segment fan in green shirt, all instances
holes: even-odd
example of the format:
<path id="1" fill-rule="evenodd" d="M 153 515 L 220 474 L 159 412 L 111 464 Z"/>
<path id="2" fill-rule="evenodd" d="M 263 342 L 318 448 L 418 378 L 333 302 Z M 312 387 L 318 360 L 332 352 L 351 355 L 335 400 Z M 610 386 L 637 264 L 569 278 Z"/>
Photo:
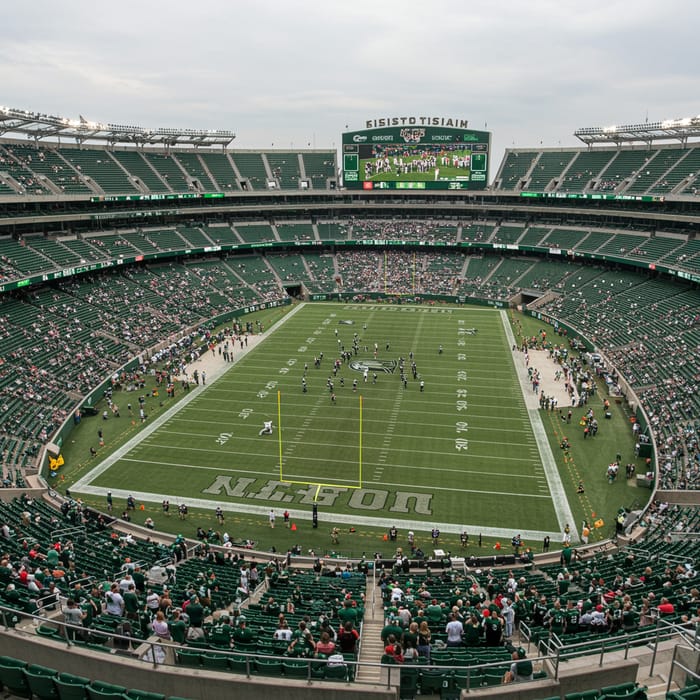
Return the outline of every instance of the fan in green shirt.
<path id="1" fill-rule="evenodd" d="M 308 630 L 304 621 L 300 621 L 297 629 L 292 633 L 292 637 L 288 649 L 288 654 L 295 656 L 307 656 L 313 653 L 315 646 L 311 632 Z"/>
<path id="2" fill-rule="evenodd" d="M 484 619 L 484 627 L 487 646 L 499 646 L 501 642 L 502 632 L 502 624 L 497 612 L 492 612 L 490 617 Z"/>
<path id="3" fill-rule="evenodd" d="M 351 601 L 343 601 L 342 607 L 337 611 L 337 615 L 339 619 L 343 622 L 350 621 L 356 624 L 357 620 L 357 609 L 352 605 Z"/>
<path id="4" fill-rule="evenodd" d="M 175 610 L 171 620 L 168 625 L 172 639 L 177 643 L 184 644 L 186 639 L 187 626 L 183 619 L 181 618 L 179 610 Z"/>
<path id="5" fill-rule="evenodd" d="M 137 619 L 140 605 L 138 597 L 135 591 L 135 586 L 133 583 L 128 586 L 128 590 L 123 594 L 124 604 L 124 609 L 126 617 L 130 619 Z"/>
<path id="6" fill-rule="evenodd" d="M 400 639 L 403 633 L 403 629 L 398 623 L 396 619 L 392 615 L 388 619 L 387 624 L 383 628 L 381 632 L 381 639 L 385 644 L 389 636 L 393 634 L 396 639 Z"/>
<path id="7" fill-rule="evenodd" d="M 630 632 L 637 629 L 639 622 L 640 615 L 633 607 L 631 603 L 626 603 L 623 610 L 622 621 L 622 627 L 625 632 Z"/>
<path id="8" fill-rule="evenodd" d="M 473 614 L 464 625 L 464 635 L 463 640 L 467 647 L 475 647 L 480 645 L 482 634 L 482 627 L 477 616 Z"/>
<path id="9" fill-rule="evenodd" d="M 547 617 L 549 621 L 549 627 L 551 632 L 558 635 L 564 634 L 563 633 L 566 622 L 566 616 L 565 611 L 561 609 L 560 601 L 556 600 L 553 608 L 549 610 Z"/>
<path id="10" fill-rule="evenodd" d="M 232 636 L 234 643 L 234 647 L 236 643 L 246 644 L 250 644 L 257 640 L 254 632 L 247 627 L 245 620 L 240 620 L 237 628 L 233 632 Z"/>
<path id="11" fill-rule="evenodd" d="M 581 614 L 577 606 L 571 600 L 567 602 L 565 613 L 566 618 L 565 627 L 566 632 L 570 634 L 575 633 L 579 631 L 580 619 Z"/>

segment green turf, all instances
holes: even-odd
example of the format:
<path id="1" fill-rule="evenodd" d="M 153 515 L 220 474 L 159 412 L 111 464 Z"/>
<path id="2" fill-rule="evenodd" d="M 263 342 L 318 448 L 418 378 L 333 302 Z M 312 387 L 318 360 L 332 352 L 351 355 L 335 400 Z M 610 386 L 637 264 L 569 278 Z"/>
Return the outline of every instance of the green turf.
<path id="1" fill-rule="evenodd" d="M 190 531 L 198 525 L 218 529 L 211 514 L 217 502 L 227 509 L 227 527 L 237 539 L 244 536 L 281 550 L 301 540 L 310 546 L 329 547 L 328 528 L 335 522 L 342 528 L 341 550 L 347 554 L 379 549 L 386 524 L 396 522 L 402 533 L 415 528 L 421 546 L 429 546 L 427 531 L 436 523 L 443 529 L 442 545 L 457 550 L 458 532 L 464 525 L 470 533 L 472 554 L 478 532 L 485 532 L 484 552 L 509 533 L 527 530 L 561 532 L 538 454 L 499 312 L 471 307 L 456 309 L 404 306 L 316 304 L 304 307 L 212 385 L 196 389 L 189 404 L 116 461 L 82 491 L 89 503 L 104 504 L 101 494 L 110 488 L 118 499 L 133 491 L 160 528 Z M 609 486 L 603 476 L 604 467 L 622 444 L 631 451 L 627 418 L 615 404 L 613 421 L 604 424 L 594 444 L 571 432 L 572 448 L 566 456 L 558 447 L 561 425 L 550 415 L 543 416 L 577 528 L 579 519 L 603 516 L 607 526 L 595 536 L 606 535 L 616 509 L 646 495 L 623 480 Z M 355 331 L 361 337 L 359 359 L 372 358 L 376 341 L 380 363 L 405 357 L 409 386 L 404 390 L 397 372 L 379 371 L 376 385 L 345 365 L 334 380 L 337 399 L 332 405 L 326 384 L 338 347 L 337 338 L 349 348 Z M 186 523 L 162 517 L 158 503 L 167 496 L 173 505 L 187 501 L 192 515 Z M 278 413 L 278 390 L 281 397 L 283 479 L 307 484 L 280 484 Z M 106 447 L 115 447 L 142 428 L 125 418 L 121 434 Z M 318 496 L 321 526 L 317 532 L 309 526 L 311 503 Z M 425 392 L 421 393 L 410 372 L 409 351 L 413 351 Z M 282 529 L 281 514 L 285 508 L 291 510 L 298 532 Z M 271 436 L 257 435 L 265 419 L 273 419 L 276 432 Z M 170 406 L 157 401 L 148 413 L 151 422 Z M 98 427 L 92 418 L 75 434 L 83 451 L 82 429 L 93 431 Z M 275 531 L 267 527 L 267 513 L 272 506 L 278 517 Z M 362 491 L 360 486 L 360 395 L 362 399 Z M 97 462 L 85 459 L 76 476 L 83 476 Z M 308 363 L 306 395 L 300 390 L 304 363 Z M 574 486 L 583 477 L 587 493 L 577 496 Z M 313 358 L 324 351 L 321 369 L 314 369 Z M 478 328 L 477 335 L 459 335 L 460 328 Z M 68 484 L 72 483 L 75 460 L 69 459 Z M 358 391 L 353 393 L 352 378 L 358 379 Z M 459 451 L 455 440 L 468 440 Z"/>

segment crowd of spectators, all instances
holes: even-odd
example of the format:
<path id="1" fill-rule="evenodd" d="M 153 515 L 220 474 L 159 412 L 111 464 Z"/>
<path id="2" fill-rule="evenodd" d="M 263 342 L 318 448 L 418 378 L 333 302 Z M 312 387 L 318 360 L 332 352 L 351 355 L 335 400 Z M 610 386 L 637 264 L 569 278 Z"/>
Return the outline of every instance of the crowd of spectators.
<path id="1" fill-rule="evenodd" d="M 357 651 L 365 604 L 366 572 L 339 563 L 316 560 L 312 571 L 293 567 L 291 550 L 286 557 L 275 557 L 262 563 L 245 553 L 215 548 L 206 541 L 190 549 L 181 534 L 167 545 L 115 531 L 106 516 L 85 507 L 80 500 L 64 499 L 59 511 L 26 495 L 7 503 L 0 502 L 0 603 L 18 612 L 16 623 L 24 612 L 45 618 L 38 633 L 61 638 L 64 633 L 75 643 L 88 642 L 102 644 L 115 651 L 136 647 L 142 639 L 155 637 L 179 645 L 254 653 L 258 651 L 293 657 L 305 656 L 322 659 Z M 266 579 L 270 587 L 260 601 L 252 604 L 250 597 Z M 63 629 L 62 622 L 75 625 L 78 629 Z"/>
<path id="2" fill-rule="evenodd" d="M 255 302 L 277 300 L 285 295 L 279 275 L 285 276 L 285 259 L 269 261 L 263 256 L 182 263 L 167 263 L 71 278 L 47 287 L 4 296 L 0 308 L 0 400 L 5 418 L 2 425 L 4 461 L 8 464 L 35 454 L 64 418 L 71 406 L 131 356 L 225 311 Z M 569 284 L 578 267 L 573 267 L 568 278 L 557 281 L 557 294 L 543 310 L 583 330 L 636 391 L 651 421 L 661 451 L 662 485 L 694 489 L 700 465 L 695 422 L 699 406 L 697 385 L 700 375 L 694 359 L 700 346 L 700 312 L 693 299 L 658 281 L 644 284 L 632 273 L 601 270 L 592 280 L 586 275 L 580 285 Z M 360 294 L 368 292 L 410 295 L 440 294 L 502 299 L 518 291 L 515 280 L 527 267 L 510 267 L 507 259 L 426 252 L 340 250 L 321 266 L 313 255 L 294 256 L 292 263 L 302 276 L 323 278 L 325 288 Z M 449 240 L 461 234 L 462 240 L 480 240 L 493 236 L 494 226 L 475 223 L 449 226 L 424 222 L 353 220 L 348 231 L 353 238 Z M 8 436 L 22 440 L 7 453 Z"/>
<path id="3" fill-rule="evenodd" d="M 34 288 L 4 296 L 0 308 L 0 452 L 4 473 L 10 474 L 9 483 L 14 483 L 14 467 L 30 467 L 41 445 L 47 442 L 83 397 L 111 376 L 130 358 L 169 339 L 179 339 L 151 358 L 150 363 L 169 362 L 181 357 L 196 335 L 204 338 L 209 318 L 241 306 L 241 294 L 229 294 L 212 284 L 212 275 L 200 275 L 198 270 L 170 263 L 154 270 L 128 270 L 67 279 L 49 288 Z M 273 284 L 264 294 L 254 293 L 245 303 L 279 299 L 283 293 Z"/>
<path id="4" fill-rule="evenodd" d="M 633 283 L 624 277 L 616 287 L 609 278 L 604 286 L 597 277 L 572 293 L 559 296 L 548 303 L 544 310 L 579 329 L 595 342 L 605 357 L 635 392 L 648 418 L 657 445 L 658 483 L 664 489 L 700 489 L 700 452 L 698 441 L 700 422 L 698 391 L 700 380 L 700 367 L 697 362 L 700 350 L 700 307 L 686 291 L 672 284 L 653 281 Z M 614 273 L 602 272 L 600 277 L 615 277 Z"/>

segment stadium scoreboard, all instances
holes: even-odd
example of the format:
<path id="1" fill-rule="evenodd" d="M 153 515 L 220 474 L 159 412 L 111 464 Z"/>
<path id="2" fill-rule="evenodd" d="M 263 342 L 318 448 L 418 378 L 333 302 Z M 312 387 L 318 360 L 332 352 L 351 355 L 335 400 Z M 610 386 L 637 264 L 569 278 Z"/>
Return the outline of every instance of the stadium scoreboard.
<path id="1" fill-rule="evenodd" d="M 344 186 L 349 189 L 429 189 L 472 190 L 483 189 L 487 186 L 490 143 L 490 132 L 443 126 L 414 126 L 410 125 L 368 129 L 342 133 L 343 177 Z"/>

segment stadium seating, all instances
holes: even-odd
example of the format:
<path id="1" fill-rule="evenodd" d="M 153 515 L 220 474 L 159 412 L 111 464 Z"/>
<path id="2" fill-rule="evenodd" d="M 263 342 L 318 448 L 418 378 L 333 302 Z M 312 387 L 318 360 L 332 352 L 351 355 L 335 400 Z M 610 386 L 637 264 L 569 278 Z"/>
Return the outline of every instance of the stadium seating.
<path id="1" fill-rule="evenodd" d="M 491 240 L 495 243 L 508 244 L 516 244 L 523 235 L 525 231 L 524 227 L 506 225 L 502 225 L 497 227 Z"/>
<path id="2" fill-rule="evenodd" d="M 604 146 L 597 146 L 584 150 L 545 150 L 533 152 L 508 149 L 497 177 L 498 188 L 507 191 L 518 191 L 574 193 L 588 194 L 596 192 L 635 195 L 697 194 L 697 177 L 700 161 L 700 149 L 695 143 L 683 147 L 661 146 L 652 148 L 626 147 L 621 149 Z"/>
<path id="3" fill-rule="evenodd" d="M 315 255 L 303 256 L 304 263 L 311 275 L 307 282 L 310 293 L 326 293 L 331 292 L 337 287 L 336 279 L 335 259 L 333 255 L 321 255 Z"/>
<path id="4" fill-rule="evenodd" d="M 251 243 L 272 241 L 276 240 L 272 227 L 268 224 L 237 224 L 235 228 L 244 243 Z"/>
<path id="5" fill-rule="evenodd" d="M 112 155 L 122 166 L 126 170 L 141 183 L 148 193 L 153 193 L 155 194 L 169 192 L 170 188 L 160 175 L 139 151 L 132 150 L 113 150 Z"/>
<path id="6" fill-rule="evenodd" d="M 348 236 L 348 227 L 342 224 L 331 222 L 324 222 L 317 225 L 320 240 L 345 240 Z"/>
<path id="7" fill-rule="evenodd" d="M 313 189 L 327 189 L 327 182 L 335 178 L 337 174 L 335 171 L 335 159 L 333 153 L 325 152 L 307 152 L 302 153 L 305 175 L 310 181 Z"/>
<path id="8" fill-rule="evenodd" d="M 6 151 L 21 164 L 36 174 L 35 180 L 41 182 L 45 193 L 54 192 L 64 194 L 94 194 L 95 192 L 85 180 L 83 175 L 72 167 L 68 160 L 66 160 L 60 150 L 52 147 L 13 144 L 5 146 Z M 42 177 L 54 184 L 50 187 Z"/>
<path id="9" fill-rule="evenodd" d="M 580 151 L 566 172 L 562 183 L 556 190 L 566 193 L 583 193 L 587 191 L 593 180 L 595 180 L 600 172 L 608 165 L 614 156 L 615 152 L 607 149 L 592 149 L 594 150 Z"/>
<path id="10" fill-rule="evenodd" d="M 181 167 L 186 171 L 191 178 L 199 184 L 199 189 L 204 192 L 214 192 L 218 189 L 211 178 L 209 172 L 207 172 L 206 166 L 197 153 L 191 153 L 183 151 L 176 154 L 175 159 L 179 162 Z"/>
<path id="11" fill-rule="evenodd" d="M 150 152 L 144 152 L 144 157 L 163 182 L 164 181 L 171 190 L 176 193 L 187 193 L 194 189 L 186 174 L 177 160 L 169 155 Z"/>
<path id="12" fill-rule="evenodd" d="M 696 176 L 700 168 L 700 148 L 695 146 L 684 149 L 681 153 L 675 166 L 669 170 L 650 188 L 649 193 L 658 195 L 670 193 L 680 187 L 682 193 L 688 194 L 693 182 L 697 182 Z"/>
<path id="13" fill-rule="evenodd" d="M 264 190 L 268 189 L 268 183 L 270 176 L 267 171 L 261 153 L 239 151 L 229 154 L 234 163 L 243 180 L 247 181 L 253 190 Z"/>
<path id="14" fill-rule="evenodd" d="M 637 174 L 630 185 L 625 191 L 626 194 L 641 194 L 646 192 L 653 187 L 653 185 L 659 181 L 663 181 L 664 176 L 672 169 L 683 155 L 685 155 L 685 150 L 680 148 L 670 149 L 658 150 Z"/>
<path id="15" fill-rule="evenodd" d="M 300 153 L 268 152 L 264 155 L 274 179 L 278 181 L 282 189 L 299 189 L 301 177 L 300 160 Z"/>
<path id="16" fill-rule="evenodd" d="M 524 234 L 519 238 L 518 243 L 521 246 L 539 246 L 542 240 L 552 229 L 548 227 L 530 226 L 526 228 L 526 229 Z"/>
<path id="17" fill-rule="evenodd" d="M 277 223 L 275 227 L 276 228 L 279 240 L 287 242 L 293 242 L 315 240 L 314 231 L 311 224 L 299 223 Z"/>
<path id="18" fill-rule="evenodd" d="M 83 396 L 135 354 L 180 333 L 185 325 L 204 330 L 209 318 L 255 301 L 283 298 L 286 283 L 302 283 L 309 292 L 440 294 L 503 300 L 525 289 L 556 292 L 541 309 L 591 336 L 637 392 L 662 443 L 659 482 L 663 487 L 700 488 L 697 464 L 669 459 L 675 450 L 695 458 L 700 405 L 694 356 L 700 347 L 698 291 L 680 281 L 568 259 L 534 257 L 529 247 L 605 255 L 650 265 L 659 261 L 685 271 L 700 271 L 700 243 L 677 231 L 628 230 L 554 217 L 496 221 L 456 217 L 432 220 L 357 215 L 349 220 L 282 217 L 230 214 L 222 216 L 141 220 L 142 227 L 124 230 L 77 224 L 55 240 L 44 236 L 40 227 L 20 240 L 0 239 L 3 280 L 152 252 L 163 256 L 158 261 L 54 281 L 50 286 L 21 289 L 0 299 L 0 450 L 11 480 L 20 487 L 23 469 Z M 267 190 L 270 178 L 286 189 L 298 190 L 300 181 L 309 181 L 313 190 L 325 189 L 335 174 L 335 153 L 255 152 L 148 152 L 3 143 L 0 147 L 0 196 L 12 196 L 20 188 L 43 196 L 239 191 L 242 179 L 254 190 Z M 696 194 L 700 147 L 647 149 L 538 150 L 509 152 L 498 179 L 503 192 L 588 192 L 626 194 Z M 621 570 L 641 578 L 643 562 L 654 561 L 655 580 L 631 587 L 630 599 L 641 608 L 647 595 L 671 595 L 680 621 L 691 605 L 684 588 L 700 584 L 697 575 L 679 582 L 660 573 L 655 562 L 700 557 L 695 546 L 669 540 L 677 533 L 698 531 L 698 509 L 689 507 L 647 514 L 644 546 L 595 556 L 581 573 L 580 590 L 584 592 L 597 576 L 613 587 Z M 148 564 L 171 555 L 168 548 L 136 540 L 117 549 L 112 534 L 90 519 L 84 522 L 74 502 L 61 514 L 40 503 L 13 502 L 0 506 L 0 517 L 17 524 L 27 509 L 31 520 L 24 530 L 29 541 L 50 546 L 46 525 L 72 527 L 76 565 L 96 582 L 117 574 L 128 558 Z M 350 670 L 344 666 L 325 669 L 302 660 L 265 658 L 280 650 L 271 640 L 275 622 L 261 603 L 245 603 L 243 611 L 260 635 L 251 650 L 257 658 L 223 655 L 222 642 L 207 623 L 205 642 L 177 649 L 177 663 L 192 668 L 344 682 Z M 161 696 L 70 676 L 0 658 L 0 682 L 14 693 L 48 698 L 127 697 L 153 700 Z M 509 656 L 477 647 L 465 654 L 434 650 L 432 671 L 401 670 L 401 697 L 465 688 L 466 676 L 453 665 L 495 663 L 499 668 L 470 672 L 471 687 L 497 685 Z M 528 246 L 527 256 L 508 257 L 472 249 L 399 250 L 327 248 L 290 253 L 279 244 L 348 238 L 437 243 L 491 243 Z M 212 609 L 241 604 L 240 567 L 195 557 L 180 565 L 172 594 L 184 599 L 213 573 L 219 587 Z M 321 578 L 295 571 L 290 584 L 270 587 L 273 595 L 283 601 L 290 586 L 300 586 L 306 602 L 288 617 L 292 624 L 334 608 L 335 591 Z M 241 243 L 276 245 L 264 254 L 181 258 L 186 249 Z M 85 646 L 96 653 L 111 651 L 108 641 L 116 628 L 108 617 L 91 619 Z M 514 573 L 550 599 L 556 594 L 557 564 L 540 572 L 518 569 Z M 597 653 L 599 636 L 584 629 L 561 640 L 580 644 L 581 654 Z M 595 698 L 642 698 L 644 691 L 632 685 L 602 688 Z M 47 621 L 36 628 L 37 636 L 65 645 L 58 626 Z M 430 588 L 447 606 L 453 603 L 454 582 L 442 581 Z M 14 564 L 25 555 L 21 543 L 11 539 L 5 546 Z M 18 619 L 32 607 L 24 587 L 15 602 Z M 358 576 L 347 583 L 355 596 L 364 591 L 366 581 Z M 149 632 L 139 619 L 133 635 L 142 639 Z M 489 574 L 473 574 L 475 582 L 486 589 Z M 625 635 L 610 632 L 611 643 L 625 645 Z M 443 623 L 434 627 L 435 640 L 444 640 Z M 544 638 L 544 630 L 533 624 L 534 637 Z"/>
<path id="19" fill-rule="evenodd" d="M 114 160 L 109 151 L 86 148 L 62 149 L 61 156 L 78 172 L 87 180 L 91 180 L 100 190 L 108 194 L 117 194 L 134 193 L 138 191 L 132 183 L 129 173 Z"/>
<path id="20" fill-rule="evenodd" d="M 532 191 L 544 192 L 550 189 L 555 189 L 562 175 L 568 168 L 572 159 L 577 153 L 573 151 L 542 151 L 535 164 L 525 190 Z"/>
<path id="21" fill-rule="evenodd" d="M 620 150 L 606 168 L 600 173 L 597 185 L 594 189 L 601 192 L 614 192 L 619 188 L 622 190 L 621 184 L 629 182 L 632 177 L 645 165 L 654 153 L 646 150 Z"/>
<path id="22" fill-rule="evenodd" d="M 498 180 L 500 189 L 507 190 L 521 190 L 527 175 L 538 156 L 538 152 L 522 151 L 507 151 L 497 178 Z"/>
<path id="23" fill-rule="evenodd" d="M 13 146 L 0 147 L 0 171 L 4 172 L 18 184 L 20 188 L 19 192 L 5 183 L 2 184 L 2 194 L 13 195 L 24 193 L 39 195 L 47 194 L 49 191 L 43 179 L 46 175 L 42 175 L 41 170 L 31 170 L 31 162 L 24 161 L 22 153 L 18 151 L 16 155 Z"/>

